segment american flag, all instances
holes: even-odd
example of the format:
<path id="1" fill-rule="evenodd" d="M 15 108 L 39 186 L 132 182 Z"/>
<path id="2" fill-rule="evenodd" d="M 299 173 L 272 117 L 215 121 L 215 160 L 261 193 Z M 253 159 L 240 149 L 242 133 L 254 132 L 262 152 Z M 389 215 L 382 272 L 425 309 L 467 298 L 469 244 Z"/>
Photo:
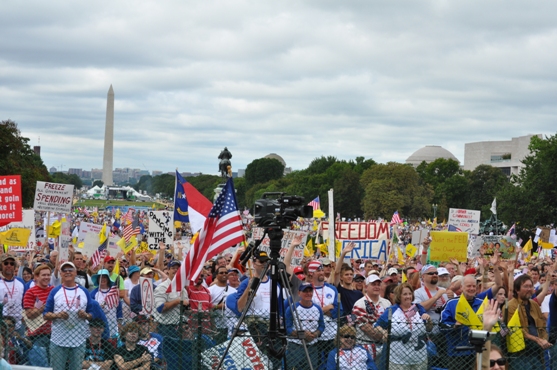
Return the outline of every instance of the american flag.
<path id="1" fill-rule="evenodd" d="M 133 219 L 133 214 L 134 212 L 132 208 L 129 208 L 125 215 L 121 218 L 121 222 L 123 226 L 124 225 L 127 223 L 132 223 Z"/>
<path id="2" fill-rule="evenodd" d="M 399 224 L 403 222 L 398 213 L 398 211 L 395 211 L 392 217 L 391 221 L 391 225 L 395 224 Z"/>
<path id="3" fill-rule="evenodd" d="M 215 202 L 194 244 L 187 254 L 184 260 L 167 290 L 167 293 L 176 292 L 180 292 L 187 282 L 196 280 L 200 273 L 206 261 L 231 246 L 233 246 L 245 240 L 241 217 L 238 210 L 236 197 L 232 178 L 229 178 L 225 186 L 222 190 Z"/>
<path id="4" fill-rule="evenodd" d="M 317 210 L 320 209 L 320 199 L 318 195 L 315 199 L 308 203 L 308 205 L 313 207 L 313 210 Z"/>
<path id="5" fill-rule="evenodd" d="M 102 259 L 106 256 L 106 252 L 108 244 L 108 238 L 106 238 L 101 244 L 98 248 L 93 254 L 91 258 L 91 262 L 92 268 L 93 268 L 99 265 Z"/>
<path id="6" fill-rule="evenodd" d="M 111 309 L 115 307 L 119 304 L 119 290 L 116 282 L 110 289 L 105 298 L 105 302 L 107 309 Z"/>
<path id="7" fill-rule="evenodd" d="M 130 224 L 124 228 L 123 234 L 124 240 L 125 238 L 126 243 L 128 243 L 132 236 L 140 234 L 140 228 L 133 223 L 133 224 Z"/>

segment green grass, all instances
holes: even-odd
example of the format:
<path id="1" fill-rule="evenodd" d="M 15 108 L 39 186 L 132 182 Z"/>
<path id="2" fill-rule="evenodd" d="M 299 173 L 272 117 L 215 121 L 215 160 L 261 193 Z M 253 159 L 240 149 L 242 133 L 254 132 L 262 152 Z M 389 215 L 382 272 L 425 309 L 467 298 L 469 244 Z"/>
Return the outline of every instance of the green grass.
<path id="1" fill-rule="evenodd" d="M 86 207 L 98 207 L 99 209 L 103 209 L 108 206 L 134 206 L 151 207 L 154 203 L 157 210 L 159 208 L 164 208 L 165 205 L 156 201 L 136 202 L 138 201 L 113 200 L 101 200 L 89 199 L 85 200 L 80 198 L 73 206 Z"/>

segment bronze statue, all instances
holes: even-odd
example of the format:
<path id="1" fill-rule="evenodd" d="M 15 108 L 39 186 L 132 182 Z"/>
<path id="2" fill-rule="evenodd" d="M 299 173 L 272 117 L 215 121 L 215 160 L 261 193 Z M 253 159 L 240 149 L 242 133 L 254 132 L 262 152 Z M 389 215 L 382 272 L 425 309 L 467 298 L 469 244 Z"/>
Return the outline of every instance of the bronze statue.
<path id="1" fill-rule="evenodd" d="M 230 159 L 232 158 L 232 155 L 230 151 L 229 152 L 226 146 L 221 152 L 218 157 L 219 160 L 220 158 L 219 167 L 219 171 L 220 171 L 223 178 L 227 177 L 228 173 L 228 169 L 227 167 L 231 165 Z"/>

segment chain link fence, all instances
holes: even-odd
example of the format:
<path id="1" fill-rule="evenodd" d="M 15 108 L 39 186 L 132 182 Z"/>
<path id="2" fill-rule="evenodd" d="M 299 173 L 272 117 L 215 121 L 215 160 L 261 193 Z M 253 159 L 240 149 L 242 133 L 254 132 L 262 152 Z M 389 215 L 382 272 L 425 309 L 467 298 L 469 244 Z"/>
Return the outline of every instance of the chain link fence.
<path id="1" fill-rule="evenodd" d="M 353 370 L 366 369 L 410 370 L 445 369 L 469 370 L 475 368 L 476 354 L 470 346 L 468 328 L 462 326 L 446 327 L 415 322 L 391 320 L 367 327 L 360 325 L 349 316 L 334 319 L 328 316 L 315 315 L 314 311 L 298 308 L 298 315 L 293 315 L 286 310 L 285 330 L 270 338 L 269 321 L 262 315 L 247 316 L 235 339 L 230 343 L 230 337 L 238 321 L 237 316 L 225 315 L 222 311 L 202 312 L 184 311 L 177 323 L 162 325 L 144 315 L 118 322 L 117 334 L 101 319 L 88 320 L 72 312 L 64 319 L 56 319 L 42 331 L 21 326 L 11 317 L 0 318 L 3 357 L 8 363 L 52 368 L 56 370 L 99 369 L 216 369 L 226 350 L 230 346 L 221 369 L 349 369 Z M 556 369 L 555 346 L 544 351 L 537 342 L 520 338 L 521 328 L 502 327 L 490 341 L 500 348 L 503 356 L 508 360 L 507 369 Z M 536 329 L 530 328 L 526 332 L 531 333 Z"/>

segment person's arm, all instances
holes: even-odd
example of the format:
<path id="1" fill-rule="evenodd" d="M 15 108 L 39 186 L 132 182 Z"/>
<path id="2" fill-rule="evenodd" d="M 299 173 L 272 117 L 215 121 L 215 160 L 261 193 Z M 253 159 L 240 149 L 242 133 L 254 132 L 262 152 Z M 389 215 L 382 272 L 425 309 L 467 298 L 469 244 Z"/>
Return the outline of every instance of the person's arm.
<path id="1" fill-rule="evenodd" d="M 161 241 L 159 244 L 158 261 L 157 259 L 156 267 L 161 270 L 165 269 L 164 268 L 165 255 L 166 245 Z"/>
<path id="2" fill-rule="evenodd" d="M 237 302 L 237 309 L 240 313 L 241 312 L 243 311 L 248 299 L 249 295 L 251 291 L 251 286 L 254 278 L 253 277 L 249 279 L 244 291 L 242 292 L 241 293 L 240 297 Z M 237 294 L 240 294 L 239 289 L 238 290 Z M 242 286 L 238 287 L 241 288 L 241 287 Z"/>
<path id="3" fill-rule="evenodd" d="M 427 264 L 427 257 L 428 251 L 431 241 L 429 238 L 429 236 L 428 236 L 423 240 L 422 245 L 423 247 L 421 256 L 420 257 L 420 261 L 423 267 L 424 266 Z"/>
<path id="4" fill-rule="evenodd" d="M 183 259 L 183 252 L 184 244 L 183 246 L 182 242 L 177 242 L 177 246 L 178 252 L 176 258 L 180 261 L 184 260 Z"/>
<path id="5" fill-rule="evenodd" d="M 155 305 L 159 313 L 164 313 L 172 309 L 180 304 L 181 298 L 177 298 L 173 300 L 169 301 L 165 300 L 167 299 L 166 289 L 167 289 L 166 283 L 158 286 L 154 291 Z M 184 306 L 187 306 L 190 302 L 186 299 L 184 299 Z"/>
<path id="6" fill-rule="evenodd" d="M 492 296 L 496 295 L 497 291 L 503 284 L 503 280 L 501 274 L 499 270 L 499 261 L 498 256 L 499 255 L 495 254 L 491 258 L 491 263 L 493 264 L 494 280 L 495 284 L 494 285 L 491 289 L 492 289 Z"/>
<path id="7" fill-rule="evenodd" d="M 483 320 L 483 330 L 490 332 L 495 324 L 496 324 L 499 317 L 500 311 L 497 307 L 498 305 L 496 300 L 491 300 L 488 304 L 484 309 Z M 489 360 L 491 349 L 491 340 L 487 340 L 485 343 L 483 352 L 482 361 L 482 370 L 490 370 Z"/>
<path id="8" fill-rule="evenodd" d="M 446 291 L 444 288 L 439 287 L 436 293 L 430 298 L 424 301 L 418 302 L 426 311 L 430 309 L 435 303 Z"/>
<path id="9" fill-rule="evenodd" d="M 291 266 L 291 260 L 294 249 L 302 243 L 303 238 L 302 234 L 297 234 L 291 241 L 289 247 L 285 256 L 283 260 L 285 267 L 286 272 L 291 275 L 293 274 L 293 269 Z"/>
<path id="10" fill-rule="evenodd" d="M 123 357 L 117 354 L 114 356 L 114 360 L 119 370 L 124 370 L 141 369 L 145 368 L 143 366 L 146 364 L 150 366 L 150 356 L 148 352 L 144 352 L 142 356 L 137 359 L 129 361 L 124 361 Z M 149 360 L 147 361 L 145 356 L 149 356 Z M 138 367 L 141 366 L 143 367 Z"/>
<path id="11" fill-rule="evenodd" d="M 133 248 L 130 253 L 129 256 L 130 262 L 130 266 L 135 265 L 136 265 L 136 261 L 137 261 L 136 257 L 135 248 Z"/>
<path id="12" fill-rule="evenodd" d="M 354 247 L 354 242 L 350 242 L 344 248 L 341 253 L 340 257 L 337 262 L 334 274 L 331 274 L 332 280 L 334 281 L 328 281 L 331 283 L 336 287 L 340 282 L 340 276 L 343 263 L 344 260 L 347 254 L 352 252 L 352 251 Z"/>

